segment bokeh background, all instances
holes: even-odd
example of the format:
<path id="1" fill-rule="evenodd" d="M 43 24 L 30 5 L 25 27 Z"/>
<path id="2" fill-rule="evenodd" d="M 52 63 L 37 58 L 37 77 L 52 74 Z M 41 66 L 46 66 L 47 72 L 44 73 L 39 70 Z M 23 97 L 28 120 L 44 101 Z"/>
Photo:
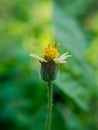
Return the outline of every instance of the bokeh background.
<path id="1" fill-rule="evenodd" d="M 36 53 L 41 56 L 45 47 L 46 47 L 49 42 L 55 41 L 60 44 L 59 51 L 61 54 L 67 51 L 74 56 L 68 59 L 68 63 L 60 66 L 60 72 L 59 77 L 54 83 L 53 117 L 52 120 L 52 130 L 98 130 L 98 0 L 32 0 L 0 0 L 0 130 L 44 130 L 45 126 L 46 115 L 47 107 L 47 84 L 43 81 L 41 79 L 39 75 L 40 67 L 40 63 L 34 59 L 29 56 L 30 53 Z"/>

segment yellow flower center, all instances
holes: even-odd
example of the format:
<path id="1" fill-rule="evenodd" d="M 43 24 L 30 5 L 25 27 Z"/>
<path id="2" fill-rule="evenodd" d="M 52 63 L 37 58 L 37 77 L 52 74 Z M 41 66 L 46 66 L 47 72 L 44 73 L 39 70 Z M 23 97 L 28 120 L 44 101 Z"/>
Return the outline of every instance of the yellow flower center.
<path id="1" fill-rule="evenodd" d="M 59 57 L 59 53 L 56 46 L 55 45 L 51 45 L 49 44 L 47 48 L 45 50 L 43 56 L 45 60 L 50 61 L 57 57 Z"/>

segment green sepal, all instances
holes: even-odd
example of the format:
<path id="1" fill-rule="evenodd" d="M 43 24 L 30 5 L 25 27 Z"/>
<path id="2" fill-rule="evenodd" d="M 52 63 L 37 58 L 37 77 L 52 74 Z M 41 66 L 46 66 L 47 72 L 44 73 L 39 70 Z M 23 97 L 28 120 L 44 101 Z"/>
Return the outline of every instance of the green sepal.
<path id="1" fill-rule="evenodd" d="M 49 81 L 53 81 L 57 78 L 58 72 L 58 63 L 57 65 L 54 61 L 50 61 L 48 62 L 42 62 L 41 65 L 41 77 L 43 80 L 48 82 Z"/>

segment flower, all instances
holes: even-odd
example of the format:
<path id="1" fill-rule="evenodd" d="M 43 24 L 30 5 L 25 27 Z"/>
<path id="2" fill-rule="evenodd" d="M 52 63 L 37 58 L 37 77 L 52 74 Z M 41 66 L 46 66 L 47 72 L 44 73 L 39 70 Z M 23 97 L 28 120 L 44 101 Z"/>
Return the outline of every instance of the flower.
<path id="1" fill-rule="evenodd" d="M 41 76 L 43 80 L 48 82 L 51 81 L 55 80 L 57 76 L 58 72 L 58 65 L 61 63 L 67 63 L 66 59 L 69 57 L 70 57 L 72 56 L 67 53 L 69 52 L 63 53 L 65 54 L 60 55 L 58 51 L 58 45 L 55 44 L 51 45 L 49 44 L 47 48 L 45 50 L 43 54 L 43 57 L 39 57 L 38 55 L 34 54 L 30 54 L 30 56 L 38 60 L 41 64 Z"/>
<path id="2" fill-rule="evenodd" d="M 45 50 L 43 56 L 43 58 L 42 58 L 35 54 L 30 54 L 30 56 L 36 59 L 42 63 L 43 62 L 48 62 L 53 61 L 57 64 L 62 63 L 67 63 L 66 59 L 69 57 L 73 56 L 71 55 L 69 55 L 68 52 L 65 53 L 60 56 L 60 55 L 57 49 L 58 49 L 58 46 L 56 45 L 51 45 L 49 44 L 47 48 Z"/>

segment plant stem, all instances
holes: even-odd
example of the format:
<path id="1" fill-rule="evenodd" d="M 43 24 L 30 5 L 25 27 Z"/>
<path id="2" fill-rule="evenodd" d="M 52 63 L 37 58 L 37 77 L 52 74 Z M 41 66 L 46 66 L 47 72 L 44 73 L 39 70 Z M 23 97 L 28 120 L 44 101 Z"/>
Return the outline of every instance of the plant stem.
<path id="1" fill-rule="evenodd" d="M 53 89 L 52 82 L 50 80 L 48 83 L 48 108 L 47 119 L 46 126 L 46 130 L 51 130 L 51 126 L 52 112 L 52 103 L 53 93 Z"/>

